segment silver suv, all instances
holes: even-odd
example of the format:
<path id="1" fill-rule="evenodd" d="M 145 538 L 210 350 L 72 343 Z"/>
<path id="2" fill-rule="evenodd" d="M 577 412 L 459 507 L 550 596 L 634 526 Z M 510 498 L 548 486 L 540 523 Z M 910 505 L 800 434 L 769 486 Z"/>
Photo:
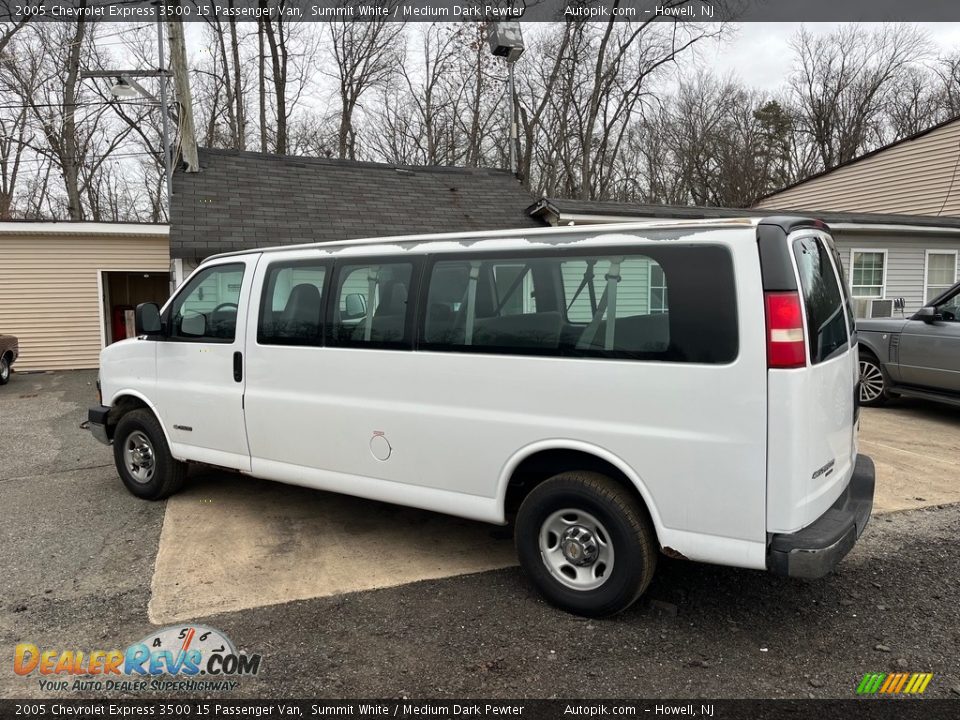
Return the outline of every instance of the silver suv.
<path id="1" fill-rule="evenodd" d="M 960 282 L 929 303 L 908 319 L 874 319 L 857 321 L 859 344 L 859 361 L 861 374 L 860 401 L 863 406 L 880 406 L 891 397 L 902 396 L 916 397 L 960 405 Z"/>

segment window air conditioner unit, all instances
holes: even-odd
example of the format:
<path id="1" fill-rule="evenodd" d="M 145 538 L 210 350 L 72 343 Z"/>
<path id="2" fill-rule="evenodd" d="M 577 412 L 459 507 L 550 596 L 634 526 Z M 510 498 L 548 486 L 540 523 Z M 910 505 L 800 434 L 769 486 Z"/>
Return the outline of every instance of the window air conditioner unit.
<path id="1" fill-rule="evenodd" d="M 894 303 L 894 299 L 874 299 L 870 301 L 869 308 L 869 313 L 868 317 L 873 318 L 889 318 L 893 317 Z"/>

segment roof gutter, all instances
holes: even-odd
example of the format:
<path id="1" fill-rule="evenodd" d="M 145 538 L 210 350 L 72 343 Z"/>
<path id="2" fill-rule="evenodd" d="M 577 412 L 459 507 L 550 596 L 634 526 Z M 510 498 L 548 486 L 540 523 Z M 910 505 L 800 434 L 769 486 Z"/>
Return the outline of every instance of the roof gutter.
<path id="1" fill-rule="evenodd" d="M 78 236 L 91 235 L 165 237 L 169 235 L 170 225 L 152 225 L 128 223 L 70 222 L 0 222 L 0 235 Z"/>
<path id="2" fill-rule="evenodd" d="M 839 231 L 865 233 L 881 233 L 919 235 L 917 234 L 930 235 L 960 236 L 960 227 L 943 227 L 924 225 L 856 223 L 844 222 L 828 222 L 829 229 Z"/>

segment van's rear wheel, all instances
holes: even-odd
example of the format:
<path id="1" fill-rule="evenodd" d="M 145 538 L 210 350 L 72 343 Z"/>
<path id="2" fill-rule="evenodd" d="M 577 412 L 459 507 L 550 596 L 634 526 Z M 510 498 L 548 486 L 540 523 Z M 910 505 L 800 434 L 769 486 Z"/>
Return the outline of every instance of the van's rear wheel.
<path id="1" fill-rule="evenodd" d="M 128 412 L 121 418 L 114 433 L 114 458 L 118 474 L 128 490 L 138 497 L 150 500 L 159 500 L 170 496 L 181 488 L 186 476 L 187 468 L 185 463 L 175 460 L 171 454 L 161 427 L 154 415 L 149 410 L 139 409 Z"/>
<path id="2" fill-rule="evenodd" d="M 516 546 L 521 566 L 543 596 L 554 605 L 577 614 L 594 617 L 608 616 L 626 609 L 641 595 L 652 579 L 658 552 L 652 529 L 643 506 L 627 488 L 599 473 L 578 471 L 563 473 L 541 483 L 523 500 L 516 519 Z"/>
<path id="3" fill-rule="evenodd" d="M 859 399 L 862 406 L 875 407 L 885 404 L 890 395 L 887 389 L 887 381 L 882 367 L 878 359 L 873 355 L 861 349 L 859 361 L 860 377 L 860 394 Z"/>

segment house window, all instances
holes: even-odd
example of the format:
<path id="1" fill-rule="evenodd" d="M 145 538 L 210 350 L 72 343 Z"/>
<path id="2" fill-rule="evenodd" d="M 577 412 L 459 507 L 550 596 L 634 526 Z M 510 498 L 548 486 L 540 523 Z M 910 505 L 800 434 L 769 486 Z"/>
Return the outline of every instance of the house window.
<path id="1" fill-rule="evenodd" d="M 957 277 L 957 251 L 927 251 L 926 257 L 925 282 L 925 302 L 929 302 L 937 296 L 952 287 Z"/>
<path id="2" fill-rule="evenodd" d="M 851 289 L 853 297 L 882 298 L 885 290 L 884 285 L 886 257 L 886 252 L 877 250 L 853 250 L 851 266 Z"/>
<path id="3" fill-rule="evenodd" d="M 649 312 L 652 314 L 661 314 L 668 312 L 667 287 L 665 275 L 661 266 L 655 262 L 651 262 L 650 267 L 650 274 L 648 290 L 649 296 Z"/>

